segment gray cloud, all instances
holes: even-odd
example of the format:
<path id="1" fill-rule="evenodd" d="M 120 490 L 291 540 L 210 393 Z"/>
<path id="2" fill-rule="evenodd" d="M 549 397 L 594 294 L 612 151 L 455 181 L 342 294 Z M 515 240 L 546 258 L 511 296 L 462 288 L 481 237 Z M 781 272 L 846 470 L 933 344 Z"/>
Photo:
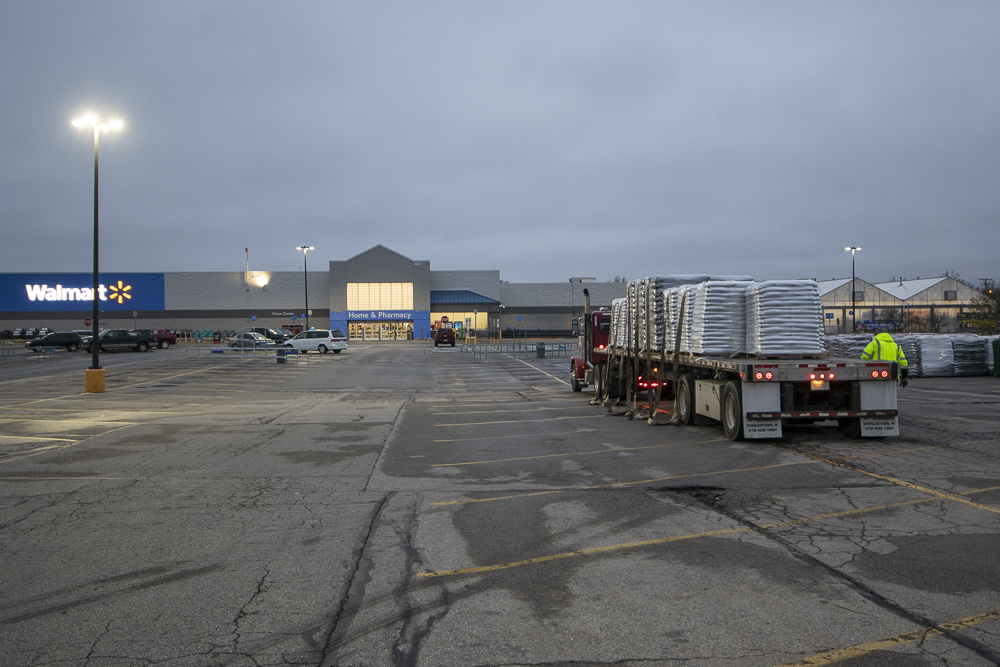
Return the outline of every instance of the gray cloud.
<path id="1" fill-rule="evenodd" d="M 102 138 L 102 254 L 105 268 L 125 270 L 239 270 L 248 245 L 254 265 L 280 271 L 300 266 L 299 243 L 314 244 L 319 259 L 345 259 L 379 242 L 440 269 L 498 267 L 509 281 L 562 281 L 571 275 L 636 276 L 668 272 L 748 273 L 760 278 L 849 276 L 847 245 L 862 245 L 858 272 L 872 280 L 960 271 L 967 278 L 998 277 L 996 230 L 1000 221 L 1000 44 L 995 35 L 1000 6 L 989 2 L 731 3 L 527 3 L 476 4 L 187 2 L 5 3 L 0 24 L 0 152 L 0 210 L 7 239 L 0 251 L 0 271 L 89 270 L 93 137 L 68 126 L 71 116 L 91 108 L 125 116 L 127 131 Z"/>

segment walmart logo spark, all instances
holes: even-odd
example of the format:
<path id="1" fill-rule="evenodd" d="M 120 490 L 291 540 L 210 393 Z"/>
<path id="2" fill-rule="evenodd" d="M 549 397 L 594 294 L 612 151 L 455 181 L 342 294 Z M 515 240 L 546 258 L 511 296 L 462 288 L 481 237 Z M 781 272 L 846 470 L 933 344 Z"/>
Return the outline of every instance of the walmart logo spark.
<path id="1" fill-rule="evenodd" d="M 123 304 L 123 299 L 130 299 L 133 297 L 128 293 L 131 289 L 131 285 L 123 285 L 123 282 L 119 280 L 116 285 L 111 285 L 109 289 L 109 300 L 116 301 L 120 304 Z"/>

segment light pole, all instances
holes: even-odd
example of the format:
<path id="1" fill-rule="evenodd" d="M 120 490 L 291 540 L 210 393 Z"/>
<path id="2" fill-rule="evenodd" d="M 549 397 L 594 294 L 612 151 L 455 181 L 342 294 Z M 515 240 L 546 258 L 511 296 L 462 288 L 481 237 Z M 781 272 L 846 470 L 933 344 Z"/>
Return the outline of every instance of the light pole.
<path id="1" fill-rule="evenodd" d="M 305 311 L 306 319 L 305 330 L 309 330 L 309 319 L 308 296 L 308 285 L 307 262 L 307 251 L 315 248 L 311 246 L 303 246 L 305 245 L 296 247 L 297 250 L 302 250 L 304 257 L 304 276 L 305 304 Z"/>
<path id="2" fill-rule="evenodd" d="M 99 120 L 95 114 L 89 114 L 81 118 L 71 121 L 72 125 L 79 128 L 92 126 L 94 131 L 94 225 L 93 240 L 92 333 L 91 343 L 92 359 L 92 366 L 87 370 L 86 391 L 94 393 L 103 393 L 105 389 L 105 378 L 104 373 L 99 364 L 99 307 L 98 303 L 99 295 L 99 244 L 98 189 L 99 139 L 100 131 L 112 129 L 118 130 L 124 127 L 122 121 L 117 119 L 105 121 Z"/>
<path id="3" fill-rule="evenodd" d="M 852 279 L 851 283 L 852 299 L 852 333 L 856 333 L 856 298 L 855 275 L 855 254 L 863 248 L 855 246 L 851 246 L 849 247 L 845 247 L 845 251 L 850 251 L 852 254 Z"/>

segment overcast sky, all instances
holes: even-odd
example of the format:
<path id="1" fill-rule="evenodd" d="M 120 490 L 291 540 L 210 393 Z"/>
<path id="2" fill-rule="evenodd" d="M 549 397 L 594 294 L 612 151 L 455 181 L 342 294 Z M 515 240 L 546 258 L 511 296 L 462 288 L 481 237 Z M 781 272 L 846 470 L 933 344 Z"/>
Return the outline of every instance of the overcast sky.
<path id="1" fill-rule="evenodd" d="M 1000 274 L 1000 2 L 538 2 L 69 2 L 0 0 L 0 272 L 92 270 L 93 132 L 76 130 L 69 121 L 87 111 L 124 118 L 125 131 L 102 135 L 100 159 L 101 268 L 110 271 L 243 271 L 249 246 L 251 270 L 301 270 L 300 244 L 312 245 L 309 269 L 320 270 L 380 243 L 436 269 L 496 269 L 510 282 L 561 282 L 573 276 L 634 278 L 662 273 L 739 273 L 760 279 L 851 276 L 849 245 L 859 245 L 858 275 L 871 281 L 938 276 L 950 269 L 971 280 Z"/>

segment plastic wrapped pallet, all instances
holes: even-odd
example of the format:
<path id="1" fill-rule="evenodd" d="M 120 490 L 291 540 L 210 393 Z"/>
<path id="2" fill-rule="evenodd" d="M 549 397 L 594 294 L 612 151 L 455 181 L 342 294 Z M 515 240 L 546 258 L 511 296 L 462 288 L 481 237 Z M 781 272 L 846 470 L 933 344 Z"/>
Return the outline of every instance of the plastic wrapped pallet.
<path id="1" fill-rule="evenodd" d="M 901 347 L 906 359 L 910 377 L 922 377 L 922 367 L 919 343 L 916 336 L 900 334 L 893 336 L 895 342 Z"/>
<path id="2" fill-rule="evenodd" d="M 689 343 L 687 351 L 694 354 L 721 355 L 733 355 L 746 351 L 746 328 L 745 309 L 747 288 L 752 283 L 741 281 L 709 281 L 697 284 L 694 294 Z"/>
<path id="3" fill-rule="evenodd" d="M 998 339 L 1000 339 L 1000 336 L 987 336 L 983 337 L 986 342 L 987 350 L 987 369 L 990 374 L 993 374 L 995 367 L 995 359 L 993 342 Z"/>
<path id="4" fill-rule="evenodd" d="M 753 354 L 788 354 L 819 355 L 825 353 L 823 312 L 817 282 L 810 280 L 768 281 L 750 284 L 746 289 L 746 351 Z"/>
<path id="5" fill-rule="evenodd" d="M 872 335 L 842 334 L 827 336 L 826 345 L 827 350 L 830 356 L 839 358 L 856 359 L 861 358 L 861 355 L 867 345 L 872 339 Z"/>
<path id="6" fill-rule="evenodd" d="M 693 290 L 695 285 L 708 281 L 730 280 L 753 281 L 749 276 L 716 276 L 705 274 L 683 274 L 681 275 L 658 275 L 632 281 L 627 286 L 626 307 L 628 311 L 626 330 L 626 345 L 639 351 L 647 349 L 658 352 L 663 350 L 669 338 L 670 342 L 668 347 L 672 349 L 679 310 L 674 315 L 672 331 L 668 334 L 668 330 L 671 316 L 668 298 L 664 293 L 666 289 L 676 288 L 681 293 Z M 685 318 L 685 330 L 688 331 L 691 324 L 690 312 Z M 693 299 L 689 296 L 687 308 L 691 308 Z M 679 309 L 681 300 L 677 300 L 677 308 Z"/>
<path id="7" fill-rule="evenodd" d="M 627 298 L 620 298 L 612 300 L 612 314 L 611 327 L 609 333 L 609 347 L 617 347 L 623 345 L 626 338 L 626 326 L 625 322 L 627 303 Z"/>
<path id="8" fill-rule="evenodd" d="M 954 376 L 955 372 L 954 354 L 952 344 L 947 335 L 916 335 L 920 351 L 922 377 L 947 377 Z"/>
<path id="9" fill-rule="evenodd" d="M 977 376 L 986 375 L 988 365 L 987 361 L 986 342 L 982 337 L 969 334 L 952 334 L 948 336 L 951 341 L 953 350 L 956 376 Z"/>

